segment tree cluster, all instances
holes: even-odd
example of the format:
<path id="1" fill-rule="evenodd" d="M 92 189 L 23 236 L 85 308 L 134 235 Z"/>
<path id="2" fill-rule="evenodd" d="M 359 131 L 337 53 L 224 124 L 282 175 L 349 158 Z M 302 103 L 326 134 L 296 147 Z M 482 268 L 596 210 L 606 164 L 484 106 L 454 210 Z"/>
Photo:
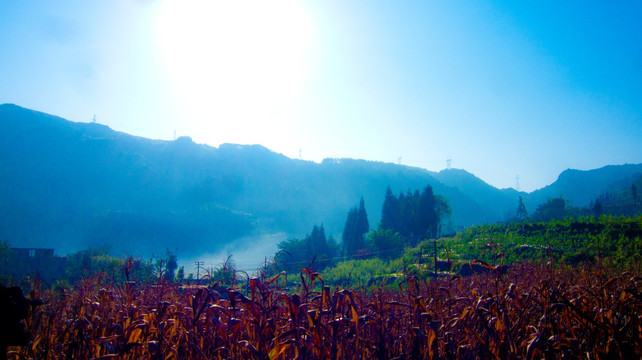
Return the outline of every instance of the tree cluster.
<path id="1" fill-rule="evenodd" d="M 626 216 L 630 217 L 642 214 L 642 203 L 639 198 L 638 191 L 638 187 L 642 185 L 642 175 L 635 177 L 630 186 L 622 187 L 619 191 L 605 192 L 591 202 L 589 206 L 585 207 L 577 207 L 569 205 L 569 201 L 562 197 L 548 198 L 547 201 L 539 205 L 529 218 L 522 196 L 520 196 L 515 216 L 512 220 L 516 221 L 545 222 L 556 220 L 561 220 L 567 218 L 578 218 L 584 216 L 591 216 L 598 218 L 603 215 L 622 216 Z"/>
<path id="2" fill-rule="evenodd" d="M 634 179 L 630 186 L 622 188 L 619 192 L 609 192 L 601 194 L 597 199 L 592 202 L 591 207 L 595 216 L 603 215 L 628 216 L 634 216 L 642 214 L 642 204 L 638 193 L 638 189 L 642 184 L 642 175 L 641 175 Z"/>
<path id="3" fill-rule="evenodd" d="M 439 236 L 439 227 L 441 220 L 451 212 L 450 208 L 446 199 L 433 193 L 432 187 L 427 185 L 420 194 L 418 189 L 412 194 L 409 189 L 406 194 L 400 192 L 399 196 L 394 196 L 390 187 L 387 188 L 382 210 L 382 214 L 380 226 L 380 230 L 389 230 L 393 233 L 398 233 L 407 241 L 409 245 L 413 246 L 419 241 L 426 238 L 433 238 Z"/>
<path id="4" fill-rule="evenodd" d="M 349 211 L 343 231 L 343 252 L 345 256 L 351 256 L 366 248 L 366 243 L 364 237 L 364 235 L 368 233 L 369 229 L 369 224 L 365 207 L 365 202 L 362 196 L 358 207 L 354 207 Z"/>
<path id="5" fill-rule="evenodd" d="M 516 212 L 516 218 L 518 221 L 522 221 L 526 219 L 528 217 L 528 213 L 525 206 L 522 196 L 519 196 L 519 200 L 518 205 Z"/>
<path id="6" fill-rule="evenodd" d="M 298 272 L 301 268 L 306 267 L 312 264 L 316 270 L 320 270 L 328 265 L 338 253 L 339 247 L 331 236 L 327 239 L 323 225 L 320 226 L 314 225 L 312 232 L 303 239 L 292 239 L 280 242 L 278 246 L 279 251 L 275 257 L 275 261 L 288 272 Z"/>
<path id="7" fill-rule="evenodd" d="M 351 258 L 367 256 L 373 253 L 382 258 L 391 258 L 397 256 L 408 246 L 415 246 L 419 240 L 439 236 L 439 226 L 442 219 L 450 214 L 451 210 L 446 199 L 441 196 L 434 194 L 431 186 L 427 186 L 421 191 L 402 193 L 398 196 L 394 196 L 390 187 L 387 188 L 384 202 L 382 208 L 382 218 L 378 228 L 369 233 L 370 227 L 363 197 L 360 200 L 359 205 L 350 209 L 347 216 L 342 236 L 342 247 L 335 243 L 332 237 L 326 238 L 323 226 L 314 226 L 312 232 L 303 239 L 292 239 L 281 242 L 278 246 L 279 251 L 274 258 L 278 267 L 289 272 L 298 272 L 302 268 L 312 265 L 315 270 L 321 270 L 331 264 L 333 260 L 342 253 L 346 257 Z"/>
<path id="8" fill-rule="evenodd" d="M 358 207 L 351 209 L 346 220 L 343 237 L 344 254 L 349 257 L 362 256 L 374 251 L 377 256 L 383 258 L 392 258 L 399 255 L 406 246 L 415 246 L 420 240 L 438 236 L 441 220 L 451 212 L 450 208 L 446 199 L 433 193 L 432 187 L 426 186 L 421 193 L 417 190 L 401 193 L 397 196 L 393 195 L 391 188 L 387 188 L 382 209 L 381 221 L 377 229 L 372 231 L 364 237 L 368 230 L 368 225 L 363 197 Z"/>
<path id="9" fill-rule="evenodd" d="M 566 208 L 566 200 L 561 197 L 555 198 L 550 198 L 544 203 L 539 205 L 535 211 L 533 215 L 533 220 L 540 222 L 546 222 L 557 219 L 562 219 L 567 216 L 569 209 Z"/>

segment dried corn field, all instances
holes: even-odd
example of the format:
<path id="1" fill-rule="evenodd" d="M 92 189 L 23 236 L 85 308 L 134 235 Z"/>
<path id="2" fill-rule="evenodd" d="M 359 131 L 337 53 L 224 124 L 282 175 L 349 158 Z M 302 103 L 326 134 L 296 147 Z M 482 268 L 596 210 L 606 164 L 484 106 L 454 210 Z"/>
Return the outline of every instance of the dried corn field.
<path id="1" fill-rule="evenodd" d="M 505 275 L 490 273 L 466 277 L 425 281 L 410 276 L 394 290 L 380 288 L 369 292 L 334 288 L 324 285 L 320 274 L 302 270 L 299 291 L 287 293 L 283 285 L 292 280 L 281 274 L 271 278 L 252 278 L 237 289 L 223 290 L 215 286 L 207 288 L 181 288 L 172 284 L 105 284 L 95 278 L 86 279 L 68 294 L 48 292 L 41 294 L 45 304 L 32 310 L 26 322 L 34 338 L 29 346 L 9 348 L 8 359 L 346 359 L 554 359 L 561 358 L 598 359 L 615 358 L 638 359 L 642 357 L 642 277 L 634 273 L 609 274 L 605 269 L 597 267 L 574 269 L 521 263 Z"/>

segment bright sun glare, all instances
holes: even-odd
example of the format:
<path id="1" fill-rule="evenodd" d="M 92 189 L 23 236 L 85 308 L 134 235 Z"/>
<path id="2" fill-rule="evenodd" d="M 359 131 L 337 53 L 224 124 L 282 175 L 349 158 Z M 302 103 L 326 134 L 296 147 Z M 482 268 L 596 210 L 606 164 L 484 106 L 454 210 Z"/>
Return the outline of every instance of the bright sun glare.
<path id="1" fill-rule="evenodd" d="M 287 133 L 288 121 L 301 88 L 306 70 L 305 63 L 310 51 L 311 31 L 310 18 L 301 4 L 295 1 L 226 1 L 198 0 L 182 1 L 168 0 L 161 5 L 158 24 L 159 41 L 164 60 L 182 102 L 191 110 L 192 121 L 207 122 L 209 134 L 193 133 L 197 139 L 217 146 L 214 142 L 268 143 L 264 139 L 269 136 L 274 141 L 284 140 Z M 187 131 L 195 131 L 196 126 L 188 126 Z"/>

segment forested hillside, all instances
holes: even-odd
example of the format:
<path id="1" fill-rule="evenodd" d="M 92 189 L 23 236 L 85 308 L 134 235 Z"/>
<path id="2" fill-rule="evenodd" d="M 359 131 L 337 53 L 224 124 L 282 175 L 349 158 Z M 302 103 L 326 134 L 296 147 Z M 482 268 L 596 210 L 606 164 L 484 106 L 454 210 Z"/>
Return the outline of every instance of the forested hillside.
<path id="1" fill-rule="evenodd" d="M 298 235 L 307 231 L 313 223 L 323 223 L 328 233 L 340 237 L 347 209 L 362 196 L 366 198 L 372 223 L 378 222 L 385 188 L 389 185 L 398 192 L 431 183 L 450 196 L 454 208 L 453 223 L 466 225 L 490 219 L 474 200 L 440 183 L 426 170 L 396 165 L 355 160 L 327 160 L 320 164 L 288 158 L 257 145 L 222 145 L 218 148 L 196 144 L 186 137 L 170 141 L 150 140 L 117 132 L 97 123 L 73 123 L 60 118 L 10 105 L 1 105 L 0 124 L 4 131 L 0 147 L 0 169 L 3 175 L 0 184 L 1 204 L 0 237 L 14 246 L 33 247 L 55 247 L 62 253 L 92 246 L 110 245 L 115 252 L 147 253 L 172 248 L 183 254 L 214 250 L 221 244 L 243 236 L 277 232 Z"/>
<path id="2" fill-rule="evenodd" d="M 217 148 L 194 143 L 188 136 L 171 141 L 145 139 L 118 132 L 98 123 L 76 123 L 13 105 L 0 105 L 0 128 L 4 131 L 0 141 L 0 238 L 12 246 L 29 247 L 54 247 L 61 253 L 109 244 L 115 253 L 147 254 L 172 249 L 183 255 L 214 251 L 222 245 L 238 238 L 266 234 L 282 233 L 286 236 L 301 237 L 315 224 L 323 224 L 326 233 L 340 242 L 348 210 L 364 197 L 369 223 L 374 227 L 379 223 L 386 187 L 395 195 L 430 185 L 435 193 L 446 198 L 452 211 L 449 218 L 444 220 L 444 231 L 475 224 L 501 221 L 515 214 L 519 195 L 523 196 L 531 214 L 538 203 L 533 199 L 565 195 L 566 189 L 583 180 L 581 176 L 563 188 L 554 186 L 536 193 L 537 197 L 511 190 L 496 189 L 463 170 L 450 169 L 437 173 L 396 164 L 347 159 L 327 159 L 321 163 L 291 159 L 260 146 L 224 144 Z M 641 169 L 640 165 L 624 167 L 600 183 L 623 181 Z M 609 188 L 594 186 L 596 198 Z"/>

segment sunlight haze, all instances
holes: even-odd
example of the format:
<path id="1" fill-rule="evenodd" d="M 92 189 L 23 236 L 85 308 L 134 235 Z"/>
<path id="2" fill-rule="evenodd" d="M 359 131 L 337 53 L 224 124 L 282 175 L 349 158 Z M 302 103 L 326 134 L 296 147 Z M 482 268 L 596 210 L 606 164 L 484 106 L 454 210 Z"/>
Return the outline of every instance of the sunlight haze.
<path id="1" fill-rule="evenodd" d="M 611 164 L 642 163 L 642 7 L 638 2 L 610 3 L 577 1 L 521 3 L 497 1 L 257 1 L 153 0 L 69 1 L 5 1 L 0 6 L 0 103 L 11 103 L 81 122 L 97 121 L 119 131 L 145 137 L 170 140 L 177 136 L 190 136 L 195 142 L 218 146 L 223 143 L 260 144 L 287 157 L 318 161 L 328 157 L 355 158 L 412 165 L 439 172 L 452 158 L 452 167 L 465 169 L 498 188 L 515 187 L 517 174 L 521 190 L 531 191 L 550 184 L 567 168 L 592 169 Z"/>

